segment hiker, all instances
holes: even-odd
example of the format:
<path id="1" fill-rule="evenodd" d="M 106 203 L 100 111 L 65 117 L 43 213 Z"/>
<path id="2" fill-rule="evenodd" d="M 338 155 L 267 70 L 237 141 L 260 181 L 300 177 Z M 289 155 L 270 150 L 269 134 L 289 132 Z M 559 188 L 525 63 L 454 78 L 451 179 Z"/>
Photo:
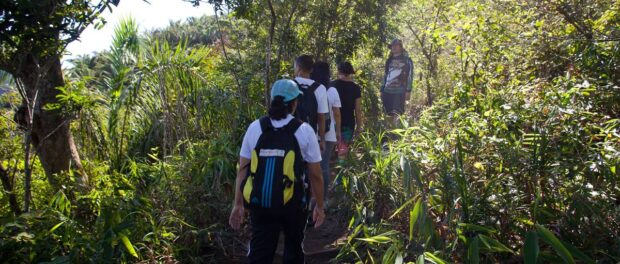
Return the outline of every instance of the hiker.
<path id="1" fill-rule="evenodd" d="M 405 110 L 405 103 L 410 97 L 410 93 L 412 89 L 413 77 L 413 63 L 407 52 L 404 49 L 402 41 L 399 39 L 394 39 L 388 47 L 391 49 L 388 60 L 386 61 L 385 68 L 385 75 L 382 87 L 381 88 L 381 96 L 383 103 L 385 113 L 389 116 L 392 127 L 396 127 L 398 116 L 403 114 Z"/>
<path id="2" fill-rule="evenodd" d="M 328 201 L 327 196 L 331 180 L 330 161 L 333 153 L 334 153 L 337 142 L 341 141 L 341 114 L 340 110 L 341 104 L 340 98 L 336 88 L 330 86 L 330 71 L 329 64 L 325 62 L 319 61 L 314 64 L 311 75 L 311 79 L 329 88 L 327 90 L 327 97 L 329 113 L 326 115 L 328 124 L 326 128 L 325 139 L 326 144 L 324 149 L 322 152 L 322 159 L 321 166 L 323 174 L 324 192 L 324 197 L 325 205 L 327 208 Z"/>
<path id="3" fill-rule="evenodd" d="M 324 213 L 322 181 L 320 165 L 321 155 L 315 133 L 311 127 L 291 115 L 298 105 L 298 97 L 301 93 L 295 82 L 291 80 L 278 80 L 273 84 L 271 92 L 271 104 L 267 116 L 254 121 L 248 128 L 244 137 L 240 153 L 239 169 L 237 173 L 234 203 L 229 222 L 233 229 L 239 230 L 244 217 L 244 208 L 249 208 L 251 230 L 252 234 L 249 253 L 250 263 L 272 263 L 281 231 L 285 234 L 283 263 L 304 263 L 302 245 L 308 212 L 307 207 L 308 199 L 303 177 L 308 177 L 313 186 L 312 190 L 316 203 L 312 215 L 315 229 L 324 222 Z"/>
<path id="4" fill-rule="evenodd" d="M 338 152 L 339 160 L 343 160 L 348 152 L 349 146 L 355 135 L 359 134 L 363 127 L 364 123 L 363 114 L 361 108 L 361 88 L 353 81 L 354 69 L 350 62 L 344 62 L 338 64 L 338 79 L 332 82 L 329 87 L 335 87 L 339 95 L 342 107 L 340 108 L 341 116 L 341 139 L 338 144 Z"/>
<path id="5" fill-rule="evenodd" d="M 303 95 L 301 97 L 298 102 L 298 106 L 294 116 L 309 124 L 314 129 L 318 136 L 321 152 L 325 149 L 325 131 L 326 126 L 325 122 L 326 118 L 325 116 L 328 112 L 328 107 L 326 90 L 325 86 L 309 78 L 314 64 L 313 58 L 309 55 L 301 55 L 295 59 L 294 68 L 296 77 L 294 80 L 298 85 Z"/>

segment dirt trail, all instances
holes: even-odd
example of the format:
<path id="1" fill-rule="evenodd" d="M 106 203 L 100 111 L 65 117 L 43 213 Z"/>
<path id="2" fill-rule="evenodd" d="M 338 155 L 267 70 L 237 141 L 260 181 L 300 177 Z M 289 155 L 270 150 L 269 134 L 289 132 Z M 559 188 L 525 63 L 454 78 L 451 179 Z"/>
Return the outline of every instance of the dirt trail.
<path id="1" fill-rule="evenodd" d="M 328 215 L 323 225 L 317 229 L 313 227 L 309 227 L 306 229 L 304 243 L 304 251 L 306 255 L 306 263 L 327 263 L 338 254 L 338 242 L 345 240 L 347 236 L 344 224 L 335 217 L 331 215 Z M 279 247 L 276 253 L 277 256 L 282 256 L 283 244 L 282 246 L 283 239 L 281 239 Z M 273 263 L 281 263 L 276 261 Z"/>
<path id="2" fill-rule="evenodd" d="M 338 253 L 338 243 L 341 242 L 347 238 L 346 226 L 345 221 L 340 220 L 332 213 L 329 212 L 324 223 L 320 228 L 308 227 L 305 232 L 304 247 L 304 251 L 306 254 L 306 263 L 311 264 L 327 263 L 335 257 Z M 281 258 L 283 254 L 283 245 L 284 237 L 281 235 L 274 262 L 276 264 L 281 263 Z M 233 263 L 249 263 L 245 256 L 246 252 L 237 252 L 236 256 L 232 259 Z M 249 239 L 245 244 L 249 246 Z"/>
<path id="3" fill-rule="evenodd" d="M 306 264 L 323 264 L 328 263 L 338 255 L 338 244 L 346 239 L 348 234 L 346 226 L 348 221 L 340 217 L 338 213 L 338 209 L 327 209 L 325 223 L 317 229 L 313 227 L 307 227 L 305 233 L 304 246 L 303 246 L 306 257 Z M 276 251 L 276 255 L 274 260 L 274 264 L 280 264 L 283 253 L 283 244 L 284 238 L 281 233 L 278 247 Z M 232 263 L 248 263 L 246 255 L 248 250 L 236 253 Z M 339 198 L 332 199 L 339 195 L 329 191 L 330 202 L 337 202 Z M 246 237 L 246 249 L 249 248 L 249 233 Z M 335 169 L 332 169 L 331 181 L 336 177 Z M 331 161 L 332 168 L 335 167 L 334 160 Z"/>

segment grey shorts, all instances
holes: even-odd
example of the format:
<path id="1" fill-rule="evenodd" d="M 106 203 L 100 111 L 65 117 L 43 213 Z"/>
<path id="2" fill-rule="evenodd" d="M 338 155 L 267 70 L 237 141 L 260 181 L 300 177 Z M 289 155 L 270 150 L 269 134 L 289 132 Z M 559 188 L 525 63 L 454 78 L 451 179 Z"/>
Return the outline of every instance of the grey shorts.
<path id="1" fill-rule="evenodd" d="M 396 114 L 401 115 L 404 113 L 405 109 L 405 103 L 406 99 L 404 93 L 387 93 L 383 92 L 382 91 L 381 96 L 383 103 L 383 108 L 385 113 L 389 115 L 394 115 Z"/>

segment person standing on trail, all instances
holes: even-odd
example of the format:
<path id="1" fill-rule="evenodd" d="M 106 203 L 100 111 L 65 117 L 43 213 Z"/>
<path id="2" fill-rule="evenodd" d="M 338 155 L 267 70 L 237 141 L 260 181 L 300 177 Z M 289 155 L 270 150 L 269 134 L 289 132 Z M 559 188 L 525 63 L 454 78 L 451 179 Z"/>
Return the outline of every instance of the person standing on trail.
<path id="1" fill-rule="evenodd" d="M 342 107 L 341 108 L 341 139 L 338 144 L 338 151 L 339 159 L 342 161 L 348 152 L 348 148 L 354 137 L 354 135 L 359 134 L 363 127 L 364 123 L 363 114 L 361 108 L 361 88 L 353 81 L 354 69 L 350 62 L 343 62 L 338 65 L 338 79 L 332 82 L 329 87 L 335 87 L 339 95 Z"/>
<path id="2" fill-rule="evenodd" d="M 314 64 L 313 56 L 307 55 L 301 55 L 295 59 L 294 68 L 296 77 L 294 80 L 298 85 L 303 95 L 299 98 L 297 110 L 294 114 L 295 117 L 309 124 L 317 133 L 321 151 L 325 149 L 326 116 L 325 116 L 329 111 L 327 99 L 327 94 L 325 86 L 320 83 L 310 79 Z"/>
<path id="3" fill-rule="evenodd" d="M 323 201 L 323 185 L 320 166 L 321 154 L 314 130 L 308 124 L 296 119 L 292 115 L 298 105 L 298 97 L 302 94 L 296 83 L 291 80 L 278 80 L 273 84 L 271 92 L 271 104 L 267 115 L 251 123 L 245 134 L 240 153 L 239 168 L 237 173 L 233 206 L 228 222 L 234 230 L 239 230 L 243 221 L 245 208 L 249 209 L 252 236 L 250 244 L 249 257 L 250 263 L 272 263 L 279 239 L 280 231 L 284 233 L 284 248 L 283 263 L 304 263 L 304 255 L 302 245 L 308 212 L 307 208 L 308 198 L 303 177 L 309 177 L 316 202 L 312 215 L 315 229 L 321 226 L 325 217 Z"/>
<path id="4" fill-rule="evenodd" d="M 319 61 L 314 64 L 312 73 L 311 74 L 311 79 L 329 88 L 327 90 L 327 97 L 329 113 L 326 117 L 330 117 L 325 121 L 330 125 L 326 125 L 325 139 L 326 143 L 324 150 L 322 152 L 322 159 L 321 166 L 323 174 L 324 192 L 324 198 L 326 206 L 327 204 L 327 196 L 331 180 L 330 163 L 331 157 L 335 149 L 337 142 L 341 141 L 341 103 L 337 88 L 329 86 L 330 82 L 330 71 L 329 64 L 325 62 Z"/>
<path id="5" fill-rule="evenodd" d="M 385 72 L 383 84 L 380 90 L 385 112 L 390 118 L 391 125 L 395 128 L 398 116 L 403 114 L 405 110 L 405 102 L 409 99 L 413 84 L 413 63 L 407 52 L 406 52 L 400 39 L 394 39 L 388 47 L 391 49 L 389 57 L 385 65 Z"/>

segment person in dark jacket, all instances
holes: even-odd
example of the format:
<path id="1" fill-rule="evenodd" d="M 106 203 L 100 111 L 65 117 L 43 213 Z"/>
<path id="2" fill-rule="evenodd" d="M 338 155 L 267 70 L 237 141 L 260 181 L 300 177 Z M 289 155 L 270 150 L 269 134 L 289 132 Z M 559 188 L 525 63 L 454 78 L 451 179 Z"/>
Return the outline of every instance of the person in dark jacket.
<path id="1" fill-rule="evenodd" d="M 405 112 L 405 102 L 409 100 L 411 91 L 413 86 L 413 63 L 407 52 L 406 52 L 400 39 L 394 39 L 388 47 L 391 49 L 389 57 L 385 65 L 385 73 L 382 87 L 381 88 L 381 96 L 383 103 L 385 113 L 391 117 L 391 121 L 392 127 L 396 125 L 397 117 Z"/>

